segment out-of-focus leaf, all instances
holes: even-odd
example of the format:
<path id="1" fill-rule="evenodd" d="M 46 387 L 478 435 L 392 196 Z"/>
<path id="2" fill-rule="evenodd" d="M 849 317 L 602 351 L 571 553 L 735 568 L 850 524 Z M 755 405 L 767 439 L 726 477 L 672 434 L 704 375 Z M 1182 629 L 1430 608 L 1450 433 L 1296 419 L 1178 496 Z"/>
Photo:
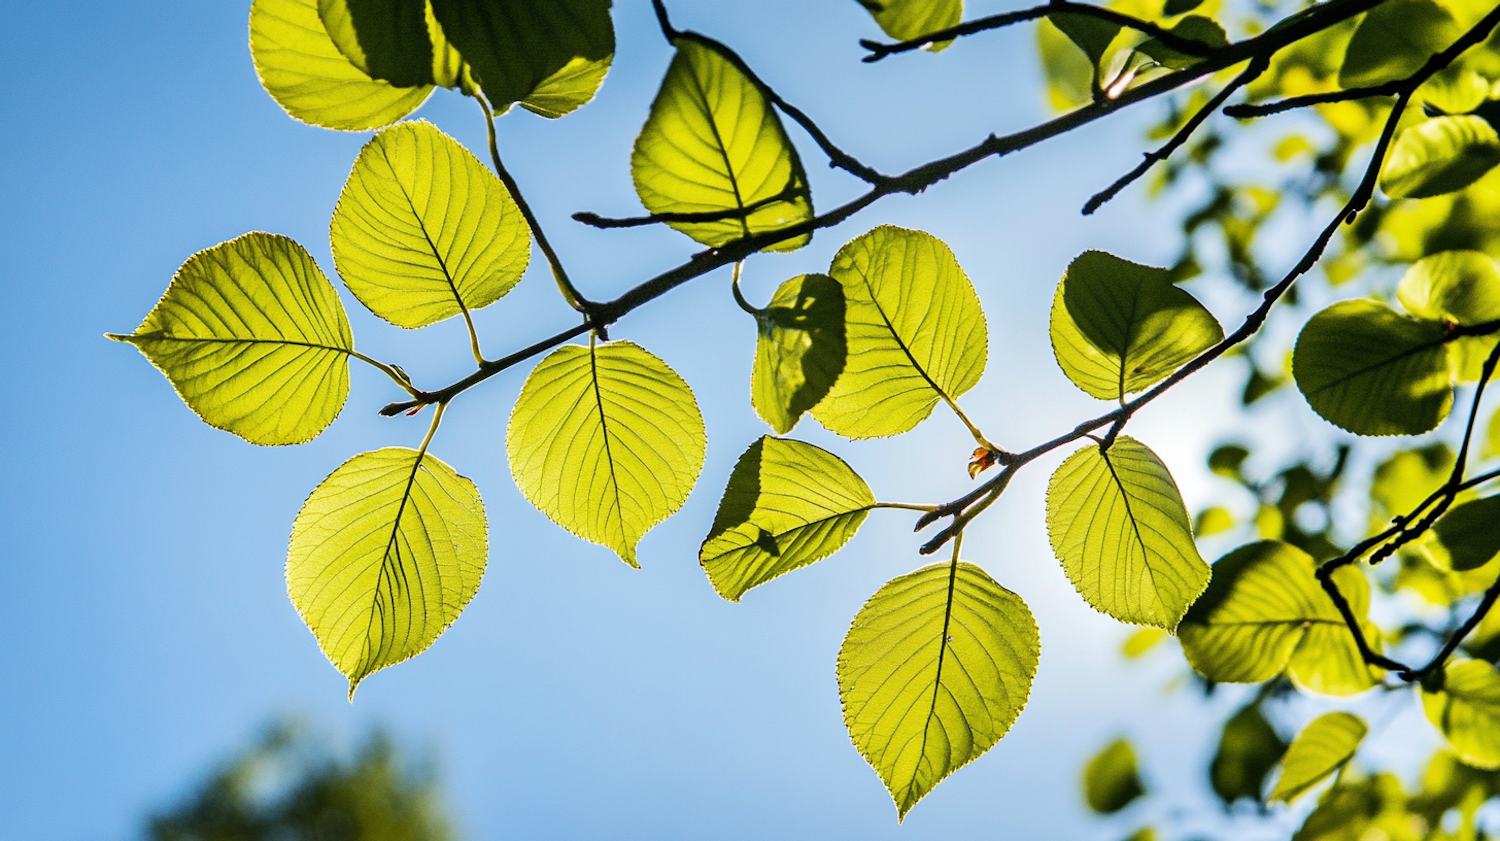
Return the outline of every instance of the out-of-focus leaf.
<path id="1" fill-rule="evenodd" d="M 1428 719 L 1466 763 L 1482 769 L 1500 769 L 1500 672 L 1491 664 L 1476 659 L 1448 665 L 1440 690 L 1422 692 L 1423 709 Z"/>
<path id="2" fill-rule="evenodd" d="M 1451 508 L 1433 527 L 1434 539 L 1424 544 L 1424 550 L 1439 568 L 1459 572 L 1474 570 L 1487 564 L 1500 553 L 1500 495 L 1469 501 Z"/>
<path id="3" fill-rule="evenodd" d="M 1193 530 L 1194 535 L 1199 538 L 1213 536 L 1228 531 L 1234 527 L 1235 523 L 1233 515 L 1225 508 L 1218 506 L 1212 506 L 1202 511 L 1195 519 Z"/>
<path id="4" fill-rule="evenodd" d="M 1269 799 L 1275 801 L 1292 802 L 1342 767 L 1352 757 L 1368 731 L 1368 727 L 1363 720 L 1349 713 L 1337 711 L 1323 715 L 1309 723 L 1293 741 L 1284 758 L 1280 777 Z"/>
<path id="5" fill-rule="evenodd" d="M 1136 630 L 1128 637 L 1122 648 L 1122 652 L 1126 658 L 1134 659 L 1145 655 L 1171 635 L 1163 629 L 1150 627 L 1144 627 Z"/>
<path id="6" fill-rule="evenodd" d="M 1083 785 L 1085 800 L 1091 810 L 1100 814 L 1112 814 L 1121 810 L 1146 792 L 1138 776 L 1135 752 L 1129 743 L 1123 739 L 1116 739 L 1092 758 L 1085 767 L 1083 774 Z"/>
<path id="7" fill-rule="evenodd" d="M 1366 13 L 1347 45 L 1338 78 L 1339 88 L 1350 88 L 1375 85 L 1406 77 L 1420 68 L 1431 56 L 1444 49 L 1462 34 L 1451 14 L 1432 0 L 1388 0 Z"/>
<path id="8" fill-rule="evenodd" d="M 1257 705 L 1251 704 L 1241 709 L 1225 723 L 1218 748 L 1210 767 L 1210 781 L 1215 792 L 1227 806 L 1244 797 L 1259 801 L 1267 775 L 1287 750 L 1287 746 L 1266 720 Z"/>
<path id="9" fill-rule="evenodd" d="M 1170 29 L 1174 35 L 1196 42 L 1211 50 L 1228 46 L 1229 42 L 1223 27 L 1212 19 L 1201 15 L 1189 15 Z M 1164 66 L 1173 69 L 1183 69 L 1203 60 L 1202 56 L 1193 55 L 1180 51 L 1154 38 L 1141 44 L 1137 49 Z"/>
<path id="10" fill-rule="evenodd" d="M 1406 129 L 1398 136 L 1380 174 L 1380 189 L 1393 198 L 1429 198 L 1461 190 L 1473 184 L 1500 163 L 1500 137 L 1493 126 L 1480 117 L 1468 115 L 1437 117 Z"/>

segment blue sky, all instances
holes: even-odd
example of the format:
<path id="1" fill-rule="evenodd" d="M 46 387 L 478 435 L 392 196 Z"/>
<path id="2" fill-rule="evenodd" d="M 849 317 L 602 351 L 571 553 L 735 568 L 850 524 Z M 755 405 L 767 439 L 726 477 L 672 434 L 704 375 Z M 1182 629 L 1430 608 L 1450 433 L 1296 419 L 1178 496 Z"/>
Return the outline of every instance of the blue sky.
<path id="1" fill-rule="evenodd" d="M 368 679 L 355 704 L 287 600 L 282 572 L 290 523 L 307 492 L 353 453 L 420 442 L 427 420 L 376 416 L 398 394 L 377 375 L 356 368 L 350 402 L 332 429 L 306 447 L 259 449 L 200 423 L 138 352 L 101 338 L 136 326 L 189 254 L 254 229 L 284 233 L 304 243 L 331 275 L 326 225 L 343 180 L 366 136 L 315 129 L 290 120 L 260 88 L 248 58 L 245 1 L 0 3 L 0 67 L 9 81 L 0 153 L 3 349 L 11 400 L 0 421 L 12 474 L 0 493 L 0 841 L 132 839 L 146 810 L 166 804 L 275 715 L 297 712 L 344 740 L 377 723 L 436 754 L 461 828 L 468 839 L 1123 837 L 1147 814 L 1100 822 L 1084 814 L 1076 782 L 1082 761 L 1114 734 L 1137 737 L 1151 778 L 1197 800 L 1212 722 L 1199 703 L 1161 689 L 1180 667 L 1170 655 L 1127 668 L 1115 653 L 1127 630 L 1085 607 L 1046 548 L 1041 490 L 1058 457 L 1031 468 L 966 539 L 966 555 L 1028 601 L 1042 626 L 1042 664 L 1029 707 L 1000 746 L 937 788 L 899 828 L 887 794 L 849 743 L 840 718 L 833 660 L 851 617 L 883 581 L 923 565 L 908 513 L 878 512 L 844 552 L 728 605 L 714 596 L 695 560 L 734 458 L 765 429 L 748 406 L 753 327 L 730 299 L 727 271 L 705 277 L 619 323 L 611 335 L 639 342 L 669 362 L 696 390 L 710 432 L 707 466 L 683 512 L 645 538 L 639 572 L 562 532 L 524 502 L 508 476 L 502 431 L 526 368 L 493 379 L 452 405 L 432 452 L 478 483 L 490 515 L 491 561 L 482 588 L 463 618 L 423 656 Z M 1116 118 L 1037 149 L 975 167 L 917 197 L 890 198 L 793 254 L 756 257 L 745 269 L 746 295 L 763 302 L 787 276 L 824 269 L 839 245 L 882 222 L 924 229 L 948 241 L 979 290 L 992 333 L 989 374 L 963 405 L 996 443 L 1023 449 L 1099 411 L 1056 370 L 1045 336 L 1051 292 L 1069 259 L 1089 247 L 1160 265 L 1178 248 L 1170 212 L 1144 204 L 1140 186 L 1090 220 L 1077 215 L 1083 200 L 1139 160 L 1145 113 Z M 845 147 L 879 169 L 898 171 L 1045 118 L 1030 28 L 978 37 L 947 50 L 862 65 L 856 39 L 879 34 L 854 0 L 677 0 L 674 22 L 722 39 Z M 597 101 L 557 123 L 518 113 L 501 120 L 501 149 L 585 294 L 604 299 L 686 259 L 697 246 L 671 230 L 593 231 L 568 220 L 573 211 L 636 215 L 628 150 L 670 57 L 643 0 L 619 0 L 617 61 Z M 806 422 L 793 434 L 840 452 L 883 499 L 936 503 L 964 493 L 968 435 L 942 414 L 903 439 L 847 444 Z M 1200 376 L 1131 427 L 1172 465 L 1194 509 L 1220 492 L 1198 466 L 1226 426 L 1191 407 L 1233 394 L 1236 373 Z M 453 382 L 471 365 L 460 321 L 407 333 L 375 319 L 345 295 L 361 351 L 401 365 L 426 388 Z M 491 357 L 572 325 L 538 255 L 518 290 L 476 318 Z M 477 150 L 484 139 L 478 108 L 442 91 L 419 113 Z M 829 169 L 794 128 L 821 208 L 856 195 L 859 183 Z"/>

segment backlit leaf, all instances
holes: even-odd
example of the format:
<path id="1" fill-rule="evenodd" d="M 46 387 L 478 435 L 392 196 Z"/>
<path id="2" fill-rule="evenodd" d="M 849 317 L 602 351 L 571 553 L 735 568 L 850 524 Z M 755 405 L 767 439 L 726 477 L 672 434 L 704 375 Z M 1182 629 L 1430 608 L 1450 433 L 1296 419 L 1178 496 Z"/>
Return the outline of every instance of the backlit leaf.
<path id="1" fill-rule="evenodd" d="M 1338 84 L 1343 88 L 1376 85 L 1408 76 L 1418 69 L 1433 55 L 1445 48 L 1461 34 L 1451 14 L 1432 0 L 1388 0 L 1366 13 L 1348 43 L 1339 73 Z"/>
<path id="2" fill-rule="evenodd" d="M 332 663 L 350 680 L 349 698 L 365 676 L 423 652 L 454 622 L 478 589 L 487 561 L 487 524 L 482 502 L 474 484 L 431 455 L 404 448 L 388 448 L 355 456 L 337 469 L 312 492 L 295 520 L 285 571 L 291 600 Z"/>
<path id="3" fill-rule="evenodd" d="M 262 84 L 282 108 L 298 120 L 327 128 L 360 131 L 395 123 L 421 105 L 432 90 L 431 86 L 398 87 L 371 77 L 345 57 L 325 29 L 318 10 L 318 0 L 253 0 L 250 18 L 250 42 L 252 58 Z"/>
<path id="4" fill-rule="evenodd" d="M 1207 592 L 1192 606 L 1177 631 L 1189 663 L 1202 675 L 1217 682 L 1248 683 L 1267 681 L 1285 671 L 1298 686 L 1313 692 L 1338 696 L 1355 694 L 1373 686 L 1381 673 L 1364 663 L 1351 633 L 1333 602 L 1314 577 L 1315 560 L 1294 546 L 1276 541 L 1263 541 L 1240 547 L 1215 563 Z M 1379 652 L 1379 633 L 1365 618 L 1369 601 L 1369 582 L 1357 567 L 1347 566 L 1335 571 L 1333 579 L 1360 620 L 1370 646 Z"/>
<path id="5" fill-rule="evenodd" d="M 855 439 L 895 435 L 910 430 L 927 417 L 941 398 L 955 399 L 978 383 L 987 362 L 988 340 L 986 321 L 974 288 L 945 243 L 927 233 L 883 225 L 845 245 L 835 257 L 829 274 L 842 285 L 845 298 L 847 359 L 843 373 L 823 401 L 812 410 L 813 417 L 833 432 Z"/>
<path id="6" fill-rule="evenodd" d="M 362 72 L 398 87 L 414 87 L 433 84 L 433 42 L 426 20 L 427 0 L 318 0 L 318 11 L 326 32 L 343 55 Z"/>
<path id="7" fill-rule="evenodd" d="M 1142 391 L 1224 338 L 1219 323 L 1192 295 L 1170 283 L 1168 270 L 1142 266 L 1099 251 L 1087 251 L 1071 263 L 1054 296 L 1050 331 L 1054 353 L 1060 366 L 1074 383 L 1093 397 L 1121 401 L 1126 394 Z"/>
<path id="8" fill-rule="evenodd" d="M 337 270 L 355 296 L 374 313 L 401 327 L 416 328 L 495 302 L 520 280 L 530 257 L 530 234 L 521 213 L 501 182 L 466 149 L 426 121 L 406 122 L 382 130 L 361 150 L 335 209 L 331 229 L 332 250 Z"/>
<path id="9" fill-rule="evenodd" d="M 1173 630 L 1208 583 L 1210 570 L 1197 551 L 1186 510 L 1172 476 L 1152 451 L 1132 438 L 1120 436 L 1106 453 L 1097 446 L 1088 446 L 1072 454 L 1053 475 L 1047 492 L 1047 525 L 1052 547 L 1073 585 L 1091 606 L 1122 621 Z"/>
<path id="10" fill-rule="evenodd" d="M 839 283 L 826 275 L 810 274 L 790 279 L 779 288 L 766 308 L 756 315 L 758 336 L 751 391 L 752 402 L 758 414 L 779 434 L 786 434 L 796 425 L 802 414 L 817 405 L 828 392 L 844 369 L 847 353 L 845 334 L 845 306 L 843 290 Z"/>
<path id="11" fill-rule="evenodd" d="M 900 41 L 914 40 L 928 34 L 958 25 L 961 21 L 963 9 L 963 0 L 860 0 L 884 32 L 893 39 Z M 929 45 L 925 48 L 935 52 L 947 47 L 952 41 L 944 41 Z"/>
<path id="12" fill-rule="evenodd" d="M 1284 758 L 1280 777 L 1269 799 L 1275 801 L 1292 802 L 1342 767 L 1352 757 L 1368 731 L 1368 726 L 1358 717 L 1349 713 L 1336 711 L 1325 714 L 1309 723 L 1293 741 Z"/>
<path id="13" fill-rule="evenodd" d="M 615 49 L 614 29 L 610 15 L 611 0 L 430 0 L 437 20 L 449 39 L 466 60 L 495 111 L 503 111 L 515 102 L 547 118 L 562 116 L 588 102 L 596 92 L 610 66 Z"/>
<path id="14" fill-rule="evenodd" d="M 1145 793 L 1137 772 L 1137 760 L 1131 745 L 1123 739 L 1116 739 L 1092 758 L 1085 767 L 1083 774 L 1083 784 L 1085 799 L 1090 809 L 1099 814 L 1114 814 Z"/>
<path id="15" fill-rule="evenodd" d="M 1483 661 L 1471 660 L 1448 665 L 1441 690 L 1422 692 L 1423 709 L 1427 717 L 1465 762 L 1477 768 L 1490 769 L 1500 768 L 1500 673 L 1495 666 Z"/>
<path id="16" fill-rule="evenodd" d="M 707 442 L 702 418 L 689 386 L 663 362 L 633 343 L 619 342 L 592 347 L 563 346 L 537 365 L 526 381 L 509 420 L 507 444 L 513 478 L 526 498 L 555 522 L 581 538 L 611 548 L 630 566 L 637 566 L 636 545 L 646 532 L 678 510 L 685 501 L 702 467 Z"/>
<path id="17" fill-rule="evenodd" d="M 1189 15 L 1170 29 L 1174 35 L 1199 43 L 1205 48 L 1218 49 L 1228 46 L 1229 42 L 1223 26 L 1210 18 L 1202 15 Z M 1202 56 L 1183 52 L 1169 46 L 1157 39 L 1153 38 L 1141 44 L 1137 49 L 1163 66 L 1173 69 L 1183 69 L 1203 60 Z"/>
<path id="18" fill-rule="evenodd" d="M 1299 388 L 1315 412 L 1337 426 L 1360 435 L 1413 435 L 1433 430 L 1448 414 L 1454 401 L 1445 342 L 1447 331 L 1442 323 L 1405 317 L 1380 302 L 1362 299 L 1338 302 L 1309 319 L 1297 341 L 1293 358 L 1293 374 Z"/>
<path id="19" fill-rule="evenodd" d="M 709 534 L 700 551 L 700 561 L 717 593 L 731 601 L 738 601 L 749 589 L 833 554 L 853 537 L 876 501 L 865 482 L 840 458 L 813 445 L 766 436 L 757 441 L 741 456 L 732 473 Z"/>
<path id="20" fill-rule="evenodd" d="M 1474 570 L 1487 564 L 1500 553 L 1500 495 L 1462 503 L 1450 509 L 1434 526 L 1432 533 L 1435 538 L 1424 543 L 1423 550 L 1440 568 L 1460 572 Z"/>
<path id="21" fill-rule="evenodd" d="M 856 748 L 875 770 L 892 795 L 900 818 L 945 777 L 984 753 L 1006 733 L 1026 703 L 1039 658 L 1039 634 L 1031 612 L 1019 597 L 997 584 L 980 567 L 958 561 L 933 565 L 888 582 L 860 609 L 840 649 L 837 671 L 845 722 Z"/>
<path id="22" fill-rule="evenodd" d="M 295 444 L 313 439 L 335 419 L 346 400 L 349 388 L 348 361 L 354 342 L 338 295 L 306 250 L 286 236 L 251 233 L 194 254 L 176 273 L 163 297 L 133 334 L 108 337 L 133 344 L 166 376 L 189 407 L 211 426 L 228 431 L 256 444 Z"/>
<path id="23" fill-rule="evenodd" d="M 1398 289 L 1398 297 L 1404 308 L 1414 316 L 1469 326 L 1500 320 L 1500 273 L 1490 255 L 1477 251 L 1445 251 L 1424 258 L 1413 265 L 1403 277 Z M 1480 378 L 1484 362 L 1498 340 L 1492 336 L 1465 336 L 1449 344 L 1450 367 L 1459 382 L 1472 382 Z"/>
<path id="24" fill-rule="evenodd" d="M 1471 185 L 1500 163 L 1500 137 L 1493 126 L 1479 116 L 1461 115 L 1436 117 L 1406 129 L 1397 138 L 1380 174 L 1380 189 L 1393 198 L 1427 198 L 1457 191 Z"/>
<path id="25" fill-rule="evenodd" d="M 811 219 L 813 213 L 810 192 L 802 164 L 770 102 L 755 82 L 712 46 L 684 36 L 676 41 L 677 50 L 632 153 L 631 168 L 636 191 L 650 213 L 715 213 L 740 211 L 740 217 L 701 222 L 668 222 L 671 227 L 712 248 L 748 235 L 783 228 Z M 810 233 L 769 246 L 770 251 L 791 251 L 807 243 Z"/>
<path id="26" fill-rule="evenodd" d="M 1257 705 L 1252 703 L 1242 708 L 1225 722 L 1217 750 L 1210 766 L 1210 782 L 1215 792 L 1227 806 L 1244 797 L 1259 801 L 1267 775 L 1284 754 L 1288 747 L 1267 721 Z"/>
<path id="27" fill-rule="evenodd" d="M 1120 30 L 1120 25 L 1091 16 L 1074 13 L 1061 12 L 1048 15 L 1046 20 L 1053 25 L 1086 55 L 1093 66 L 1098 67 L 1108 53 L 1109 47 Z"/>

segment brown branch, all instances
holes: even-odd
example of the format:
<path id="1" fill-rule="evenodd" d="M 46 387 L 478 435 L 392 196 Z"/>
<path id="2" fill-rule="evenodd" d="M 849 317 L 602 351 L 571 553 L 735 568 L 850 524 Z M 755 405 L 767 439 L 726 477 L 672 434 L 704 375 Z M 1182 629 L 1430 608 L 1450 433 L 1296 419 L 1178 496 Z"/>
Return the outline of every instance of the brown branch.
<path id="1" fill-rule="evenodd" d="M 740 207 L 708 212 L 667 212 L 652 214 L 643 217 L 615 218 L 604 217 L 592 212 L 579 212 L 572 215 L 574 220 L 592 227 L 603 229 L 629 228 L 668 223 L 701 223 L 745 219 L 757 211 L 773 204 L 795 198 L 798 193 L 795 180 L 777 194 Z"/>
<path id="2" fill-rule="evenodd" d="M 1061 13 L 1071 13 L 1103 20 L 1151 36 L 1167 46 L 1192 56 L 1208 57 L 1218 49 L 1176 34 L 1153 23 L 1109 9 L 1070 0 L 1054 0 L 1046 5 L 985 17 L 933 32 L 918 38 L 894 43 L 884 43 L 862 38 L 859 44 L 871 53 L 861 60 L 870 64 L 893 54 L 913 51 L 929 45 Z"/>
<path id="3" fill-rule="evenodd" d="M 1298 96 L 1270 103 L 1258 104 L 1243 103 L 1230 106 L 1224 109 L 1225 115 L 1239 119 L 1250 119 L 1279 113 L 1297 108 L 1383 96 L 1399 94 L 1406 80 L 1396 80 L 1379 85 Z"/>

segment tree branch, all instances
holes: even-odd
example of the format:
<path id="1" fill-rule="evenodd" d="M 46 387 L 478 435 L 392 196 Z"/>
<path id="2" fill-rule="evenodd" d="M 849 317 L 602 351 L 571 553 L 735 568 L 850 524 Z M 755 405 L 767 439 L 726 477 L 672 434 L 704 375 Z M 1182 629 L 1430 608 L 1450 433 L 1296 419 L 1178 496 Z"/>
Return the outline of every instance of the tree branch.
<path id="1" fill-rule="evenodd" d="M 1071 13 L 1103 20 L 1151 36 L 1167 46 L 1189 55 L 1205 57 L 1213 54 L 1217 48 L 1178 35 L 1153 23 L 1109 9 L 1070 0 L 1054 0 L 1047 4 L 1027 9 L 985 17 L 933 32 L 915 39 L 893 43 L 884 43 L 862 38 L 859 45 L 871 52 L 861 60 L 870 64 L 893 54 L 912 51 L 933 44 L 1061 13 Z"/>
<path id="2" fill-rule="evenodd" d="M 1270 103 L 1258 104 L 1243 103 L 1230 106 L 1224 109 L 1225 115 L 1239 119 L 1250 119 L 1280 113 L 1285 111 L 1308 106 L 1399 94 L 1405 80 L 1396 80 L 1379 85 L 1298 96 Z"/>
<path id="3" fill-rule="evenodd" d="M 794 182 L 777 194 L 751 203 L 742 207 L 706 212 L 670 212 L 651 214 L 643 217 L 611 218 L 587 211 L 575 213 L 571 217 L 576 221 L 599 229 L 609 229 L 639 227 L 655 224 L 709 222 L 744 219 L 761 209 L 776 203 L 794 198 L 797 192 Z"/>

